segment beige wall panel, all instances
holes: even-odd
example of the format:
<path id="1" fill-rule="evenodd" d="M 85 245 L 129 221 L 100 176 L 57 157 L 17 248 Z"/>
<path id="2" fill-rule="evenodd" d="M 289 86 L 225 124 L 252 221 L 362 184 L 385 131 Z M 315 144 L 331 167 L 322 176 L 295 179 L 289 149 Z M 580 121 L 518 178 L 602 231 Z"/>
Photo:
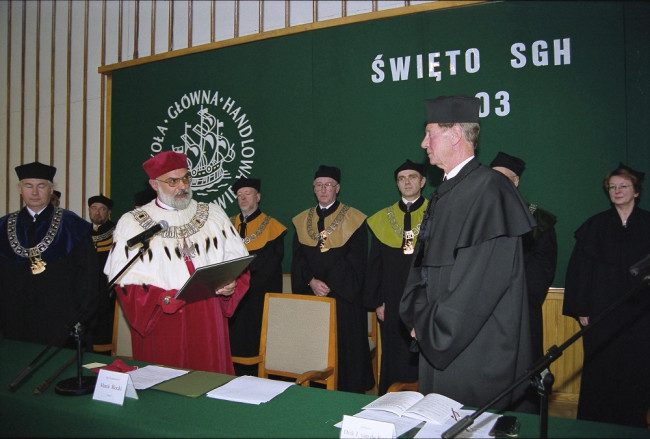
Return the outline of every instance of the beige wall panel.
<path id="1" fill-rule="evenodd" d="M 188 20 L 187 22 L 188 5 L 186 1 L 173 1 L 174 9 L 173 38 L 173 50 L 183 49 L 188 47 Z"/>
<path id="2" fill-rule="evenodd" d="M 118 63 L 118 34 L 119 12 L 119 1 L 106 1 L 106 15 L 105 19 L 106 25 L 106 35 L 105 48 L 106 64 Z M 93 38 L 97 38 L 101 40 L 101 27 L 93 31 Z"/>
<path id="3" fill-rule="evenodd" d="M 300 2 L 291 2 L 290 9 L 290 26 L 295 26 L 312 22 L 312 2 L 308 1 L 304 1 Z M 337 3 L 340 5 L 337 1 L 332 3 Z"/>
<path id="4" fill-rule="evenodd" d="M 233 38 L 234 34 L 234 2 L 230 1 L 217 1 L 215 4 L 215 40 L 218 41 Z"/>
<path id="5" fill-rule="evenodd" d="M 139 58 L 151 55 L 151 25 L 152 5 L 151 1 L 140 1 L 139 13 L 138 50 L 138 56 Z"/>
<path id="6" fill-rule="evenodd" d="M 207 0 L 194 0 L 192 7 L 193 14 L 192 15 L 192 45 L 195 46 L 210 43 L 210 27 L 211 21 L 210 17 L 211 9 L 211 2 Z"/>
<path id="7" fill-rule="evenodd" d="M 285 1 L 273 1 L 271 2 L 264 2 L 264 31 L 280 29 L 284 28 L 285 24 Z"/>
<path id="8" fill-rule="evenodd" d="M 251 35 L 259 32 L 259 5 L 257 1 L 243 1 L 239 3 L 240 17 L 239 36 Z"/>
<path id="9" fill-rule="evenodd" d="M 157 53 L 167 52 L 168 36 L 168 1 L 156 1 L 156 8 L 155 51 Z"/>

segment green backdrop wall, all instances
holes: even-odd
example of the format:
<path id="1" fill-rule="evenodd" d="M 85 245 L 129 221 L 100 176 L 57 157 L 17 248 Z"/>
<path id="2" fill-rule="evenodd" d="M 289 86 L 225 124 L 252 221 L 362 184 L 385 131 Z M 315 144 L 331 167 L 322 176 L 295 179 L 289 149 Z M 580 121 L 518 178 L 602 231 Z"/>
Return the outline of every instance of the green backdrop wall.
<path id="1" fill-rule="evenodd" d="M 340 200 L 370 215 L 398 199 L 392 171 L 407 158 L 426 163 L 422 147 L 425 98 L 460 93 L 479 96 L 483 103 L 478 158 L 487 165 L 500 149 L 528 162 L 520 186 L 523 197 L 558 215 L 559 260 L 554 286 L 562 286 L 576 228 L 588 217 L 610 206 L 601 185 L 603 176 L 622 162 L 646 172 L 650 171 L 650 155 L 645 127 L 650 119 L 649 4 L 631 2 L 492 2 L 479 5 L 418 13 L 312 31 L 223 48 L 116 70 L 112 74 L 111 196 L 115 200 L 114 219 L 133 207 L 133 194 L 143 188 L 147 178 L 140 164 L 158 151 L 176 148 L 189 154 L 197 200 L 219 202 L 231 216 L 238 211 L 230 186 L 241 174 L 262 179 L 262 209 L 289 227 L 283 271 L 290 272 L 292 230 L 291 217 L 315 203 L 312 188 L 313 174 L 319 164 L 335 165 L 342 169 Z M 442 174 L 431 166 L 425 194 L 430 196 Z"/>

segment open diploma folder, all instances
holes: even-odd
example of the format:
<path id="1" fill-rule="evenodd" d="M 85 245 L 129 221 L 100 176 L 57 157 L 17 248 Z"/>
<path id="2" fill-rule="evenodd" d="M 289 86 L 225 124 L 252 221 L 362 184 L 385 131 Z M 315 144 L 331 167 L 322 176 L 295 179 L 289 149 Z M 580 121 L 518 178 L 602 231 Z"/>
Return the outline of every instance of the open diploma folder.
<path id="1" fill-rule="evenodd" d="M 215 297 L 215 291 L 232 282 L 246 269 L 255 257 L 255 255 L 249 255 L 247 256 L 218 263 L 198 268 L 178 291 L 175 298 L 190 303 L 208 298 Z"/>

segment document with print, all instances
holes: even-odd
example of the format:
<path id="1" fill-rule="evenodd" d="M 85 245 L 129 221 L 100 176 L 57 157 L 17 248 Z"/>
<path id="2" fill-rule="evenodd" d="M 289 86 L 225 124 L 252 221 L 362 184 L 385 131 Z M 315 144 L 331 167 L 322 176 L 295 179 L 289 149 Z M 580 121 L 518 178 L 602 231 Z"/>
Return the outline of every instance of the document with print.
<path id="1" fill-rule="evenodd" d="M 410 391 L 405 391 L 401 392 L 394 392 L 388 393 L 370 403 L 362 408 L 362 410 L 379 410 L 394 413 L 395 415 L 402 416 L 438 424 L 442 424 L 459 412 L 463 404 L 445 396 L 440 394 L 432 393 L 425 396 L 418 392 Z"/>

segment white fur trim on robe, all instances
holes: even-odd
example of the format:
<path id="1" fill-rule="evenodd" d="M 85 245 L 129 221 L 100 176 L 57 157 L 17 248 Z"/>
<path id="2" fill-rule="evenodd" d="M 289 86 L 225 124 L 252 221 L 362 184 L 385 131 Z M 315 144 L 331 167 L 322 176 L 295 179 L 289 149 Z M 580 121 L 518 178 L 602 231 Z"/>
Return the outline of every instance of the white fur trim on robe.
<path id="1" fill-rule="evenodd" d="M 116 283 L 121 286 L 132 284 L 147 284 L 170 290 L 179 289 L 189 277 L 189 271 L 183 259 L 178 257 L 176 251 L 180 241 L 174 238 L 163 238 L 159 233 L 150 241 L 150 248 L 143 261 L 138 259 Z M 191 246 L 198 245 L 199 251 L 192 259 L 195 268 L 241 257 L 248 255 L 245 245 L 225 213 L 217 204 L 210 203 L 207 221 L 199 231 L 187 238 Z M 118 222 L 113 235 L 113 246 L 103 271 L 110 280 L 138 253 L 140 245 L 126 251 L 126 241 L 145 230 L 130 211 L 124 214 Z M 147 213 L 156 222 L 166 220 L 170 228 L 187 224 L 195 214 L 198 204 L 194 199 L 185 210 L 166 210 L 156 205 L 155 200 L 139 208 Z M 168 249 L 169 257 L 164 248 Z M 209 245 L 205 244 L 208 239 Z"/>

